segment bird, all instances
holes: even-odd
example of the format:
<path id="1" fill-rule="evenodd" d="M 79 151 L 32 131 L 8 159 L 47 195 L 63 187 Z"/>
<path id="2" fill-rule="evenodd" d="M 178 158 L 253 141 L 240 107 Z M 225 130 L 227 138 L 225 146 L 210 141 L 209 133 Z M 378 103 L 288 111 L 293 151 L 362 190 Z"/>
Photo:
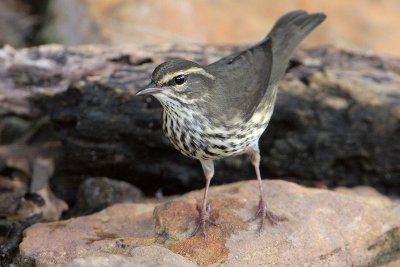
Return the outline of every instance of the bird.
<path id="1" fill-rule="evenodd" d="M 159 101 L 162 107 L 162 130 L 174 147 L 186 156 L 199 160 L 203 170 L 206 181 L 202 203 L 198 209 L 199 217 L 192 236 L 199 234 L 206 238 L 207 228 L 216 223 L 211 218 L 211 207 L 208 201 L 208 193 L 211 179 L 214 175 L 214 160 L 218 160 L 226 157 L 247 154 L 254 168 L 258 182 L 259 200 L 257 212 L 249 221 L 251 222 L 260 218 L 260 231 L 264 228 L 265 218 L 273 225 L 287 219 L 271 212 L 267 207 L 264 195 L 259 165 L 260 161 L 259 139 L 267 127 L 273 112 L 278 90 L 278 83 L 284 75 L 294 50 L 308 34 L 324 21 L 327 16 L 323 13 L 308 13 L 302 10 L 298 10 L 287 13 L 279 18 L 267 36 L 257 44 L 222 58 L 215 62 L 205 66 L 185 59 L 172 59 L 157 66 L 152 73 L 150 84 L 136 93 L 137 97 L 152 95 Z"/>

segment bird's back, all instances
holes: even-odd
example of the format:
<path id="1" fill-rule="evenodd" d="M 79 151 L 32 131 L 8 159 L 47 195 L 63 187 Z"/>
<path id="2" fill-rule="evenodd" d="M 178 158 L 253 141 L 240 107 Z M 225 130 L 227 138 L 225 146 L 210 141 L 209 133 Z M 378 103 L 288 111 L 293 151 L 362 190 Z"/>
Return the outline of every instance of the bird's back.
<path id="1" fill-rule="evenodd" d="M 303 11 L 296 11 L 288 14 L 279 19 L 267 37 L 260 43 L 248 49 L 223 58 L 216 62 L 205 67 L 206 73 L 212 75 L 214 83 L 212 87 L 207 89 L 207 102 L 202 102 L 199 107 L 182 105 L 172 107 L 164 106 L 163 127 L 165 133 L 175 147 L 187 156 L 204 160 L 217 159 L 242 153 L 257 142 L 267 126 L 273 111 L 277 90 L 278 82 L 283 75 L 294 50 L 303 39 L 317 26 L 324 20 L 325 14 L 308 14 Z"/>
<path id="2" fill-rule="evenodd" d="M 214 117 L 221 117 L 225 122 L 231 119 L 233 124 L 238 121 L 242 123 L 250 120 L 257 111 L 261 111 L 265 105 L 269 106 L 274 104 L 277 86 L 277 84 L 284 74 L 290 59 L 295 49 L 306 36 L 324 20 L 326 16 L 321 13 L 309 14 L 303 11 L 295 11 L 282 16 L 276 23 L 265 39 L 258 44 L 246 50 L 224 58 L 206 67 L 206 70 L 217 77 L 219 85 L 214 87 L 211 93 L 211 102 L 209 108 L 209 113 Z"/>

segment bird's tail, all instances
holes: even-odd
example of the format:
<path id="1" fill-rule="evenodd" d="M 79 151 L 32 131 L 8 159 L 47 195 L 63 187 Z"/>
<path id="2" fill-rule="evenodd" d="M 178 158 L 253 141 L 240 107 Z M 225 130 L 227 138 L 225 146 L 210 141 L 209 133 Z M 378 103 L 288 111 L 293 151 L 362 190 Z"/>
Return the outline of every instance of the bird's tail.
<path id="1" fill-rule="evenodd" d="M 270 80 L 270 84 L 276 84 L 283 75 L 286 69 L 290 59 L 295 49 L 308 34 L 321 23 L 326 19 L 326 15 L 322 13 L 309 14 L 305 11 L 297 10 L 284 15 L 278 20 L 267 37 L 271 39 L 272 43 L 273 63 Z"/>

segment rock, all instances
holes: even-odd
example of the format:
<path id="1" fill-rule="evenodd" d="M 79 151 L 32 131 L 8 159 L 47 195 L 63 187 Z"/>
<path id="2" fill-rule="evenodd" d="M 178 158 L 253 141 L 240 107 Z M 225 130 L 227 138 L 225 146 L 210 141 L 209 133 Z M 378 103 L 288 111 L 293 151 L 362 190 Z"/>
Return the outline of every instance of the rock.
<path id="1" fill-rule="evenodd" d="M 132 248 L 129 252 L 129 257 L 125 256 L 117 255 L 97 256 L 90 256 L 76 259 L 71 262 L 67 267 L 105 267 L 114 266 L 127 267 L 131 266 L 140 267 L 165 267 L 169 266 L 180 267 L 180 266 L 184 267 L 197 266 L 197 265 L 182 256 L 178 255 L 167 249 L 163 247 L 154 245 L 140 247 Z"/>
<path id="2" fill-rule="evenodd" d="M 400 33 L 392 30 L 394 25 L 399 25 L 400 4 L 397 0 L 373 1 L 354 0 L 350 2 L 345 0 L 329 1 L 310 0 L 306 1 L 275 1 L 272 5 L 270 1 L 256 0 L 245 1 L 213 0 L 200 1 L 190 0 L 184 2 L 171 0 L 161 1 L 146 1 L 136 0 L 132 1 L 114 0 L 53 0 L 50 9 L 51 17 L 55 19 L 48 23 L 45 31 L 47 38 L 54 42 L 59 42 L 70 45 L 98 43 L 116 45 L 126 44 L 165 43 L 176 42 L 181 43 L 196 42 L 220 44 L 233 43 L 255 43 L 265 36 L 268 30 L 280 15 L 293 9 L 305 9 L 311 11 L 320 11 L 328 13 L 328 21 L 304 42 L 311 44 L 338 44 L 350 47 L 354 47 L 399 55 Z M 353 16 L 356 9 L 358 16 Z"/>
<path id="3" fill-rule="evenodd" d="M 79 186 L 76 203 L 73 212 L 74 216 L 79 215 L 92 213 L 98 211 L 116 203 L 138 202 L 142 197 L 142 193 L 139 189 L 128 183 L 123 181 L 118 181 L 106 178 L 107 177 L 89 177 Z"/>
<path id="4" fill-rule="evenodd" d="M 22 236 L 23 230 L 29 225 L 24 226 L 24 225 L 18 222 L 14 222 L 5 220 L 0 220 L 0 266 L 8 266 L 12 259 L 14 254 L 17 249 L 19 244 L 22 240 Z"/>
<path id="5" fill-rule="evenodd" d="M 164 266 L 179 266 L 193 262 L 202 266 L 368 266 L 390 264 L 398 259 L 400 240 L 400 206 L 386 197 L 375 192 L 362 194 L 357 190 L 348 190 L 344 193 L 319 189 L 305 188 L 289 182 L 276 180 L 263 182 L 266 192 L 266 200 L 272 212 L 289 219 L 274 226 L 268 225 L 262 234 L 257 232 L 258 222 L 248 223 L 247 219 L 255 212 L 258 200 L 257 181 L 244 182 L 212 187 L 210 193 L 212 214 L 218 226 L 209 226 L 207 240 L 199 236 L 189 237 L 197 219 L 196 203 L 202 196 L 202 191 L 195 191 L 160 204 L 151 203 L 141 204 L 117 204 L 93 215 L 57 222 L 36 224 L 26 230 L 21 244 L 18 264 L 30 262 L 40 266 L 64 266 L 69 263 L 73 266 L 89 266 L 94 263 L 117 262 L 123 263 L 133 261 L 138 264 L 158 264 L 161 258 L 169 259 Z"/>

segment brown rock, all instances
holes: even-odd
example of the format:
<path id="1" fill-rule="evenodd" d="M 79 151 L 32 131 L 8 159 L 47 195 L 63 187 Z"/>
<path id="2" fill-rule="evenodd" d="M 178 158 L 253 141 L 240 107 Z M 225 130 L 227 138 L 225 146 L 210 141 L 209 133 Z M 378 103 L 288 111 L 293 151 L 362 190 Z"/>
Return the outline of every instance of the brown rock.
<path id="1" fill-rule="evenodd" d="M 348 190 L 344 193 L 318 189 L 305 188 L 292 183 L 281 181 L 264 181 L 267 201 L 271 210 L 277 214 L 287 217 L 287 221 L 268 227 L 261 233 L 257 233 L 258 223 L 245 222 L 255 212 L 258 196 L 256 181 L 235 183 L 211 188 L 210 197 L 213 208 L 212 214 L 218 225 L 209 227 L 207 240 L 198 236 L 187 238 L 194 226 L 196 215 L 196 199 L 201 199 L 202 191 L 195 191 L 157 206 L 153 204 L 119 204 L 92 215 L 55 223 L 37 224 L 26 230 L 24 239 L 20 246 L 20 262 L 34 261 L 38 266 L 62 266 L 74 260 L 71 266 L 85 266 L 80 264 L 94 260 L 102 262 L 111 260 L 122 261 L 133 260 L 128 257 L 138 257 L 149 265 L 159 262 L 161 256 L 165 254 L 170 261 L 165 266 L 178 266 L 182 263 L 190 264 L 192 260 L 200 265 L 258 266 L 358 266 L 386 264 L 397 259 L 400 242 L 400 207 L 387 198 L 376 193 L 359 194 L 359 190 Z M 188 262 L 177 255 L 185 257 Z"/>
<path id="2" fill-rule="evenodd" d="M 139 202 L 142 198 L 142 192 L 136 187 L 126 182 L 117 180 L 113 180 L 106 177 L 89 177 L 82 182 L 77 191 L 76 202 L 73 209 L 70 213 L 72 216 L 85 215 L 99 211 L 113 204 L 120 203 L 124 203 Z"/>
<path id="3" fill-rule="evenodd" d="M 91 256 L 75 259 L 67 266 L 72 267 L 98 267 L 121 266 L 150 267 L 165 267 L 169 266 L 180 267 L 186 267 L 197 266 L 193 262 L 179 255 L 174 253 L 167 249 L 163 247 L 154 245 L 138 247 L 132 249 L 129 253 L 129 257 L 120 255 L 95 256 Z"/>
<path id="4" fill-rule="evenodd" d="M 293 9 L 305 9 L 311 11 L 320 11 L 328 13 L 328 21 L 305 41 L 309 44 L 337 44 L 399 55 L 400 37 L 400 32 L 392 29 L 399 24 L 400 1 L 396 0 L 374 1 L 357 0 L 351 1 L 342 0 L 330 1 L 309 0 L 305 1 L 273 1 L 253 0 L 245 1 L 213 0 L 201 1 L 189 0 L 184 2 L 171 0 L 161 1 L 155 1 L 95 0 L 54 0 L 52 6 L 52 11 L 55 21 L 48 24 L 47 34 L 50 39 L 67 44 L 95 43 L 122 44 L 134 44 L 176 42 L 183 43 L 192 42 L 219 43 L 250 43 L 260 40 L 280 15 Z"/>

